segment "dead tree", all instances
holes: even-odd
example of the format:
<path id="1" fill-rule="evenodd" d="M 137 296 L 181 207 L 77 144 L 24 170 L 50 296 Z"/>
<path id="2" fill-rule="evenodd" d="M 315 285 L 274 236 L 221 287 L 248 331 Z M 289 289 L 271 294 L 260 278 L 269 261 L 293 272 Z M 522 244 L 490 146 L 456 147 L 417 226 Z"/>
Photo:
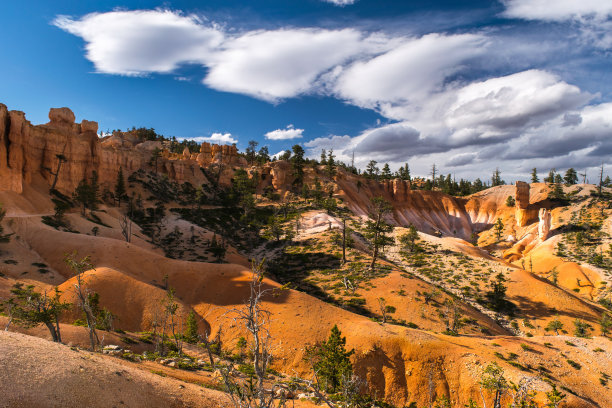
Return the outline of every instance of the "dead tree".
<path id="1" fill-rule="evenodd" d="M 56 170 L 53 174 L 53 172 L 50 173 L 54 176 L 53 184 L 52 182 L 51 190 L 55 189 L 58 178 L 60 172 L 61 166 L 63 163 L 67 162 L 67 158 L 63 154 L 66 148 L 65 144 L 62 154 L 57 154 L 56 157 L 58 160 L 58 162 Z"/>
<path id="2" fill-rule="evenodd" d="M 280 384 L 273 384 L 267 389 L 265 383 L 267 370 L 272 358 L 272 338 L 268 328 L 270 321 L 271 312 L 263 308 L 262 301 L 267 296 L 272 296 L 275 289 L 271 288 L 266 288 L 263 282 L 264 274 L 264 261 L 252 263 L 252 276 L 249 284 L 250 294 L 243 307 L 230 309 L 226 313 L 237 325 L 246 329 L 250 335 L 250 347 L 253 360 L 254 376 L 245 381 L 240 381 L 232 365 L 219 367 L 220 372 L 233 406 L 237 408 L 280 408 L 286 405 L 286 397 Z"/>
<path id="3" fill-rule="evenodd" d="M 123 235 L 126 242 L 131 242 L 132 230 L 132 222 L 130 218 L 126 215 L 123 215 L 121 219 L 119 221 L 122 235 Z"/>
<path id="4" fill-rule="evenodd" d="M 100 343 L 100 341 L 96 332 L 96 317 L 91 304 L 91 294 L 85 286 L 85 281 L 84 272 L 88 270 L 94 270 L 93 265 L 91 264 L 89 256 L 83 257 L 80 261 L 76 259 L 76 252 L 65 256 L 64 261 L 75 274 L 76 282 L 73 286 L 78 299 L 79 299 L 79 305 L 84 313 L 89 331 L 91 349 L 93 352 Z"/>

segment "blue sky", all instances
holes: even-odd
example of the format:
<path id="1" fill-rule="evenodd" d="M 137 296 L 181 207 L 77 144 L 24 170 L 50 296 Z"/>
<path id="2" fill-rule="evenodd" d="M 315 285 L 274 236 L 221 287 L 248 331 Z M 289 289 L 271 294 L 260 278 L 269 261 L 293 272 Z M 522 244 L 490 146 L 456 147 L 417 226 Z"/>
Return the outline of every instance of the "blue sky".
<path id="1" fill-rule="evenodd" d="M 12 109 L 23 110 L 34 124 L 45 123 L 49 107 L 69 106 L 80 119 L 98 120 L 101 131 L 139 126 L 153 127 L 166 136 L 237 143 L 242 150 L 252 138 L 275 153 L 300 142 L 314 158 L 322 148 L 332 148 L 341 159 L 348 160 L 354 152 L 357 163 L 362 166 L 371 159 L 397 167 L 407 161 L 415 173 L 425 175 L 432 163 L 458 177 L 488 177 L 497 166 L 508 181 L 524 178 L 532 167 L 565 169 L 570 166 L 593 173 L 601 163 L 612 164 L 612 3 L 597 0 L 411 1 L 335 0 L 195 1 L 33 1 L 4 3 L 0 19 L 0 56 L 0 101 Z"/>

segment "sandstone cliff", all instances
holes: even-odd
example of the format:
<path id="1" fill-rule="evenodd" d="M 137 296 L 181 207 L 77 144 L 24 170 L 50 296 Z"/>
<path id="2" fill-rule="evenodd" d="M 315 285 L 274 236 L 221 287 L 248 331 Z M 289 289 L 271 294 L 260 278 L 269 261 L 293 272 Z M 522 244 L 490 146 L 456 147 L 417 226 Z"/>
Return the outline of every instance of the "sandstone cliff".
<path id="1" fill-rule="evenodd" d="M 19 111 L 9 111 L 5 105 L 0 104 L 0 191 L 6 190 L 21 193 L 25 184 L 31 183 L 33 177 L 41 177 L 60 191 L 67 194 L 71 193 L 82 179 L 91 177 L 93 171 L 98 171 L 100 186 L 112 189 L 120 167 L 126 176 L 137 170 L 148 167 L 153 149 L 162 147 L 160 142 L 140 141 L 128 133 L 117 132 L 111 136 L 101 139 L 97 135 L 98 126 L 96 122 L 85 120 L 75 124 L 75 115 L 69 108 L 52 108 L 49 113 L 50 121 L 46 124 L 34 126 L 26 118 L 24 113 Z M 184 153 L 180 155 L 165 153 L 158 161 L 158 171 L 167 175 L 172 180 L 180 183 L 189 182 L 196 186 L 208 182 L 199 167 L 217 163 L 232 165 L 241 165 L 235 146 L 217 146 L 204 143 L 200 154 Z"/>

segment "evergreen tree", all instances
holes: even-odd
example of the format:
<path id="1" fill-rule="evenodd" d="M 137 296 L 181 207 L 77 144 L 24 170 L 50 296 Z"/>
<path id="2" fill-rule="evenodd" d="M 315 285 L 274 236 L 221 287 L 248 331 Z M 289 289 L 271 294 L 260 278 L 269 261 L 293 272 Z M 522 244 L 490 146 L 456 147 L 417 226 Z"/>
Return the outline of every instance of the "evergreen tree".
<path id="1" fill-rule="evenodd" d="M 346 379 L 350 379 L 352 372 L 352 364 L 349 357 L 354 354 L 354 350 L 346 351 L 346 339 L 335 324 L 327 341 L 319 345 L 313 347 L 307 348 L 307 357 L 313 361 L 313 368 L 323 386 L 328 392 L 333 393 L 337 392 Z"/>
<path id="2" fill-rule="evenodd" d="M 506 292 L 507 288 L 505 285 L 506 279 L 501 271 L 491 283 L 491 290 L 487 292 L 487 297 L 489 301 L 490 306 L 494 311 L 501 312 L 507 309 L 508 304 L 506 298 Z"/>
<path id="3" fill-rule="evenodd" d="M 375 165 L 377 165 L 377 161 L 371 159 L 366 167 L 366 171 L 367 177 L 372 179 L 377 178 L 378 178 L 379 168 Z"/>
<path id="4" fill-rule="evenodd" d="M 501 173 L 498 167 L 497 169 L 496 167 L 495 171 L 494 171 L 491 179 L 492 183 L 492 187 L 499 186 L 503 184 L 506 184 L 502 181 L 501 177 Z"/>
<path id="5" fill-rule="evenodd" d="M 397 174 L 397 178 L 404 180 L 411 181 L 410 169 L 409 168 L 408 163 L 404 163 L 406 164 L 398 169 Z"/>
<path id="6" fill-rule="evenodd" d="M 557 390 L 556 385 L 552 383 L 552 389 L 551 391 L 546 393 L 546 396 L 548 401 L 546 405 L 547 408 L 556 408 L 560 407 L 560 404 L 562 400 L 566 397 L 566 395 Z"/>
<path id="7" fill-rule="evenodd" d="M 556 170 L 554 168 L 549 171 L 548 176 L 544 178 L 544 182 L 546 183 L 550 183 L 550 184 L 554 183 Z"/>
<path id="8" fill-rule="evenodd" d="M 124 179 L 122 167 L 120 167 L 117 175 L 117 179 L 116 181 L 114 194 L 119 206 L 121 205 L 121 200 L 125 198 L 126 198 L 127 194 L 125 183 L 125 179 Z"/>
<path id="9" fill-rule="evenodd" d="M 42 293 L 36 292 L 33 285 L 24 286 L 23 283 L 16 283 L 11 290 L 12 297 L 3 304 L 4 308 L 8 309 L 13 322 L 21 326 L 28 328 L 35 327 L 43 323 L 48 329 L 54 342 L 62 342 L 61 336 L 59 320 L 62 313 L 70 307 L 70 304 L 60 301 L 60 291 L 56 288 L 53 296 L 48 296 L 46 291 Z"/>
<path id="10" fill-rule="evenodd" d="M 84 178 L 79 183 L 73 194 L 73 200 L 81 206 L 81 214 L 84 216 L 87 208 L 90 208 L 90 202 L 94 201 L 93 196 L 93 191 L 91 187 Z"/>
<path id="11" fill-rule="evenodd" d="M 563 329 L 563 323 L 557 319 L 553 319 L 555 320 L 550 321 L 546 328 L 546 329 L 555 331 L 555 335 L 559 335 L 559 331 Z"/>
<path id="12" fill-rule="evenodd" d="M 320 159 L 320 164 L 325 165 L 327 164 L 327 154 L 325 149 L 322 149 Z"/>
<path id="13" fill-rule="evenodd" d="M 256 159 L 256 149 L 258 145 L 258 142 L 254 140 L 250 140 L 247 147 L 245 151 L 246 158 L 248 163 L 251 165 L 253 165 Z"/>
<path id="14" fill-rule="evenodd" d="M 402 246 L 404 248 L 410 252 L 414 252 L 417 247 L 418 247 L 417 243 L 419 239 L 418 231 L 414 225 L 410 224 L 408 228 L 408 232 L 398 237 L 399 242 Z"/>
<path id="15" fill-rule="evenodd" d="M 192 309 L 188 315 L 186 325 L 186 330 L 184 334 L 185 341 L 192 344 L 197 343 L 199 337 L 197 320 L 195 312 Z"/>
<path id="16" fill-rule="evenodd" d="M 364 236 L 368 239 L 373 248 L 372 260 L 370 265 L 370 269 L 374 269 L 376 261 L 378 257 L 380 249 L 392 243 L 392 239 L 387 234 L 393 230 L 393 227 L 384 221 L 384 215 L 390 212 L 392 208 L 389 202 L 387 202 L 383 197 L 376 197 L 371 200 L 370 218 L 366 223 L 365 232 Z"/>
<path id="17" fill-rule="evenodd" d="M 336 173 L 336 166 L 335 157 L 333 153 L 333 149 L 330 149 L 328 153 L 326 165 L 326 171 L 327 175 L 330 179 L 333 178 Z"/>
<path id="18" fill-rule="evenodd" d="M 504 225 L 501 219 L 502 218 L 498 218 L 495 224 L 494 228 L 495 234 L 498 243 L 501 240 L 502 234 L 504 230 Z"/>
<path id="19" fill-rule="evenodd" d="M 484 389 L 494 394 L 493 408 L 501 408 L 502 397 L 510 387 L 510 383 L 504 378 L 504 370 L 495 362 L 486 367 L 482 376 L 480 383 Z"/>
<path id="20" fill-rule="evenodd" d="M 158 161 L 161 156 L 162 151 L 159 147 L 155 147 L 152 153 L 152 155 L 149 161 L 149 165 L 150 165 L 154 166 L 156 174 L 158 170 Z"/>
<path id="21" fill-rule="evenodd" d="M 382 179 L 387 180 L 391 179 L 392 178 L 392 174 L 389 167 L 388 163 L 385 163 L 382 170 L 381 177 Z"/>
<path id="22" fill-rule="evenodd" d="M 270 161 L 269 150 L 267 146 L 262 146 L 259 151 L 257 156 L 257 160 L 259 164 L 264 164 Z"/>
<path id="23" fill-rule="evenodd" d="M 539 181 L 539 179 L 537 173 L 537 168 L 534 167 L 532 170 L 531 175 L 531 183 L 538 183 Z"/>
<path id="24" fill-rule="evenodd" d="M 304 176 L 303 167 L 304 169 L 304 150 L 298 143 L 292 147 L 293 155 L 291 159 L 292 166 L 293 168 L 294 184 L 300 186 L 302 185 Z"/>
<path id="25" fill-rule="evenodd" d="M 588 330 L 591 326 L 589 324 L 580 319 L 576 319 L 574 322 L 574 336 L 584 338 L 588 338 L 589 336 Z"/>
<path id="26" fill-rule="evenodd" d="M 578 176 L 576 170 L 572 168 L 569 168 L 566 172 L 564 177 L 563 178 L 566 184 L 569 185 L 573 185 L 577 184 L 578 180 Z"/>

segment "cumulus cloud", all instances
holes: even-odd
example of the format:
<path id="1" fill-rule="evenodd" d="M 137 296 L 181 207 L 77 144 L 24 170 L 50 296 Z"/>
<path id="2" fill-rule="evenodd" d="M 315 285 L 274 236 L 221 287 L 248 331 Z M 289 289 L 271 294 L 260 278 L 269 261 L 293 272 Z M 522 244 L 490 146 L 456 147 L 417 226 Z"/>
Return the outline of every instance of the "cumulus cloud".
<path id="1" fill-rule="evenodd" d="M 207 64 L 210 70 L 203 82 L 210 87 L 219 90 L 246 94 L 261 99 L 274 102 L 284 98 L 293 97 L 311 91 L 317 79 L 325 73 L 353 58 L 382 50 L 389 46 L 385 38 L 375 35 L 367 36 L 355 29 L 329 30 L 320 29 L 279 29 L 281 30 L 249 32 L 226 41 L 221 49 Z"/>
<path id="2" fill-rule="evenodd" d="M 547 72 L 538 70 L 529 70 L 519 73 L 470 84 L 454 92 L 453 102 L 446 111 L 445 124 L 453 131 L 451 138 L 454 142 L 464 143 L 474 139 L 481 141 L 485 139 L 498 139 L 517 134 L 530 127 L 539 125 L 547 120 L 558 116 L 587 102 L 592 96 L 584 92 L 577 87 L 566 83 L 556 76 Z"/>
<path id="3" fill-rule="evenodd" d="M 285 140 L 292 139 L 301 138 L 304 131 L 304 129 L 300 129 L 296 128 L 291 124 L 284 129 L 278 129 L 266 133 L 265 136 L 266 139 L 275 140 Z"/>
<path id="4" fill-rule="evenodd" d="M 506 9 L 504 15 L 508 17 L 529 20 L 538 20 L 550 22 L 573 22 L 578 24 L 584 41 L 590 45 L 604 49 L 612 49 L 612 2 L 599 0 L 558 0 L 554 1 L 544 0 L 505 0 Z"/>
<path id="5" fill-rule="evenodd" d="M 93 13 L 76 20 L 65 16 L 59 16 L 53 21 L 56 26 L 85 40 L 86 44 L 86 56 L 93 63 L 98 72 L 127 75 L 140 75 L 153 72 L 168 73 L 173 71 L 181 64 L 189 62 L 199 62 L 206 61 L 217 46 L 222 42 L 224 35 L 215 27 L 207 25 L 195 15 L 185 15 L 167 10 L 146 10 L 144 11 L 116 11 L 105 13 Z"/>
<path id="6" fill-rule="evenodd" d="M 373 108 L 386 104 L 405 104 L 409 102 L 421 101 L 442 85 L 445 79 L 462 68 L 462 64 L 469 58 L 482 54 L 486 48 L 487 42 L 483 36 L 473 34 L 451 35 L 430 34 L 419 38 L 404 39 L 398 46 L 383 54 L 369 60 L 356 62 L 340 74 L 334 87 L 335 92 L 341 97 L 361 107 Z"/>
<path id="7" fill-rule="evenodd" d="M 352 135 L 322 137 L 303 143 L 310 157 L 318 157 L 321 149 L 333 149 L 340 160 L 349 161 L 354 151 L 357 164 L 362 166 L 371 159 L 400 164 L 407 160 L 426 169 L 434 159 L 439 165 L 456 166 L 465 172 L 478 171 L 485 166 L 505 160 L 519 171 L 535 158 L 549 164 L 563 156 L 568 163 L 582 163 L 594 157 L 603 158 L 612 151 L 609 135 L 612 113 L 607 105 L 585 106 L 595 97 L 544 69 L 524 69 L 544 63 L 506 64 L 519 54 L 531 61 L 534 47 L 519 40 L 511 46 L 490 32 L 455 34 L 434 33 L 418 37 L 395 34 L 371 33 L 361 29 L 285 28 L 242 32 L 225 29 L 200 17 L 167 10 L 145 10 L 87 14 L 80 18 L 58 17 L 53 24 L 85 40 L 86 55 L 98 72 L 125 75 L 145 75 L 149 73 L 175 73 L 182 64 L 196 64 L 208 69 L 201 81 L 210 88 L 247 95 L 274 103 L 290 98 L 310 94 L 332 96 L 356 106 L 372 109 L 395 122 Z M 542 0 L 506 0 L 506 17 L 564 22 L 581 28 L 583 37 L 597 46 L 612 47 L 611 5 L 589 0 L 578 2 L 563 0 L 552 3 Z M 266 133 L 266 139 L 283 140 L 302 138 L 304 130 L 291 126 Z M 197 140 L 218 143 L 237 143 L 230 133 L 217 133 Z M 546 55 L 557 54 L 562 47 L 558 44 L 546 51 Z"/>
<path id="8" fill-rule="evenodd" d="M 535 20 L 564 21 L 573 19 L 594 18 L 603 19 L 612 16 L 612 3 L 604 0 L 557 0 L 553 1 L 547 0 L 505 0 L 506 10 L 503 15 L 510 17 Z"/>
<path id="9" fill-rule="evenodd" d="M 208 137 L 198 137 L 191 139 L 199 143 L 206 142 L 218 144 L 233 144 L 238 142 L 238 140 L 232 137 L 231 133 L 212 133 L 212 135 Z"/>

